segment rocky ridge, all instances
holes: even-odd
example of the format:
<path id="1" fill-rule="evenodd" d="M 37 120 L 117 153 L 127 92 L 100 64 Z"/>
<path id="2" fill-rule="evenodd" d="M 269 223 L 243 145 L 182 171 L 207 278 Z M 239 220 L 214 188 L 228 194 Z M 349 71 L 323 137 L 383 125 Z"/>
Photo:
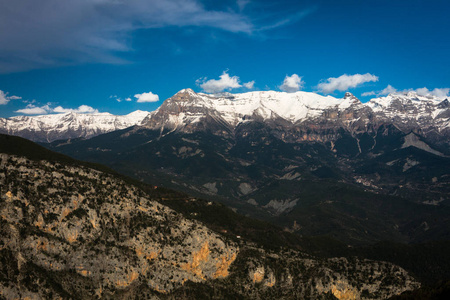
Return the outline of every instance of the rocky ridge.
<path id="1" fill-rule="evenodd" d="M 63 291 L 61 297 L 76 291 L 82 298 L 110 296 L 122 291 L 133 289 L 142 284 L 159 293 L 166 293 L 179 286 L 188 280 L 195 282 L 228 276 L 228 269 L 239 251 L 237 246 L 227 241 L 198 223 L 185 219 L 170 209 L 150 199 L 139 190 L 103 173 L 90 169 L 65 166 L 44 161 L 34 162 L 25 158 L 1 154 L 0 159 L 1 202 L 0 209 L 2 219 L 1 258 L 12 258 L 2 269 L 14 268 L 16 275 L 6 273 L 7 280 L 3 277 L 0 290 L 4 298 L 47 298 L 55 291 L 50 279 L 46 279 L 46 288 L 36 289 L 25 283 L 31 276 L 26 273 L 34 268 L 49 274 Z"/>
<path id="2" fill-rule="evenodd" d="M 143 126 L 153 129 L 161 129 L 161 131 L 171 131 L 175 130 L 189 133 L 206 128 L 224 134 L 249 121 L 260 121 L 268 123 L 273 123 L 288 130 L 307 128 L 311 131 L 328 130 L 335 128 L 344 128 L 354 133 L 371 132 L 382 124 L 393 124 L 405 132 L 412 131 L 419 132 L 425 136 L 434 134 L 446 136 L 450 135 L 450 110 L 447 100 L 431 96 L 427 97 L 421 96 L 414 92 L 406 94 L 391 94 L 386 97 L 372 99 L 366 103 L 361 103 L 359 99 L 350 93 L 346 93 L 342 99 L 305 92 L 288 93 L 271 91 L 251 92 L 240 94 L 231 94 L 215 95 L 196 93 L 190 89 L 184 89 L 165 101 L 156 111 L 151 113 L 143 122 Z M 205 126 L 205 122 L 210 125 L 213 121 L 217 128 Z M 321 139 L 330 140 L 337 139 L 329 136 Z M 301 134 L 296 133 L 297 141 L 301 140 Z"/>

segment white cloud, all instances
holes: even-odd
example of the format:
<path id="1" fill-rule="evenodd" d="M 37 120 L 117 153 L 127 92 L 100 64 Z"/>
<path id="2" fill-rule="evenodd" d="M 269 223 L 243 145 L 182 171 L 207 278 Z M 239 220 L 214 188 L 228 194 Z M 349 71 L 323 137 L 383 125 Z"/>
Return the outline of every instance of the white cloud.
<path id="1" fill-rule="evenodd" d="M 125 101 L 129 102 L 133 100 L 129 97 L 124 99 L 126 100 Z"/>
<path id="2" fill-rule="evenodd" d="M 393 94 L 397 93 L 402 94 L 406 94 L 410 92 L 415 92 L 417 95 L 422 96 L 429 97 L 431 96 L 439 98 L 445 98 L 449 96 L 450 92 L 450 88 L 436 88 L 432 90 L 429 90 L 429 89 L 425 87 L 416 89 L 412 89 L 398 90 L 389 84 L 386 88 L 380 91 L 375 92 L 375 91 L 363 93 L 362 96 L 366 96 L 375 95 L 379 97 L 380 96 L 384 96 L 389 94 Z"/>
<path id="3" fill-rule="evenodd" d="M 61 107 L 63 106 L 58 106 L 54 108 L 51 108 L 49 103 L 40 107 L 33 104 L 28 104 L 24 109 L 20 109 L 14 112 L 18 113 L 30 115 L 41 115 L 53 113 L 67 113 L 71 112 L 78 113 L 98 113 L 99 111 L 87 105 L 82 105 L 75 109 L 65 108 Z"/>
<path id="4" fill-rule="evenodd" d="M 43 107 L 38 107 L 32 104 L 28 104 L 25 109 L 20 109 L 14 112 L 29 115 L 42 115 L 50 113 L 52 111 L 50 107 L 47 105 L 41 106 Z"/>
<path id="5" fill-rule="evenodd" d="M 86 105 L 82 105 L 77 108 L 78 109 L 63 108 L 62 106 L 58 106 L 53 109 L 52 112 L 59 113 L 66 113 L 70 112 L 79 113 L 96 113 L 100 112 L 98 110 L 91 107 L 91 106 Z"/>
<path id="6" fill-rule="evenodd" d="M 371 91 L 369 92 L 365 92 L 360 95 L 363 96 L 363 97 L 376 95 L 376 92 L 375 91 Z"/>
<path id="7" fill-rule="evenodd" d="M 222 92 L 226 90 L 229 90 L 242 87 L 242 86 L 239 82 L 239 78 L 238 76 L 234 76 L 230 77 L 228 73 L 225 70 L 221 76 L 220 74 L 220 79 L 218 80 L 213 79 L 206 81 L 205 82 L 206 78 L 200 79 L 196 81 L 200 86 L 206 93 L 217 93 Z M 202 83 L 200 85 L 200 82 L 204 82 Z"/>
<path id="8" fill-rule="evenodd" d="M 375 91 L 366 92 L 361 94 L 361 96 L 374 96 L 372 95 L 381 96 L 396 93 L 397 91 L 397 89 L 390 85 L 387 86 L 387 87 L 380 91 L 375 92 Z"/>
<path id="9" fill-rule="evenodd" d="M 8 96 L 8 95 L 7 91 L 6 93 L 1 90 L 0 91 L 0 105 L 5 105 L 11 100 L 15 100 L 22 99 L 21 97 L 15 96 Z"/>
<path id="10" fill-rule="evenodd" d="M 249 81 L 251 82 L 244 83 L 243 86 L 248 89 L 253 89 L 254 87 L 255 81 Z"/>
<path id="11" fill-rule="evenodd" d="M 135 94 L 134 97 L 138 99 L 137 100 L 138 103 L 155 102 L 159 101 L 159 96 L 156 94 L 151 93 L 153 92 L 147 92 L 149 93 Z"/>
<path id="12" fill-rule="evenodd" d="M 0 105 L 4 105 L 8 103 L 9 101 L 9 99 L 7 99 L 6 95 L 1 89 L 0 92 Z"/>
<path id="13" fill-rule="evenodd" d="M 351 88 L 354 88 L 364 83 L 369 82 L 374 82 L 378 81 L 378 77 L 369 73 L 364 74 L 358 74 L 350 75 L 344 74 L 337 78 L 332 77 L 328 79 L 324 82 L 319 83 L 317 87 L 320 92 L 327 94 L 329 94 L 337 90 L 340 91 L 345 91 Z"/>
<path id="14" fill-rule="evenodd" d="M 2 44 L 0 51 L 0 73 L 13 72 L 39 68 L 90 62 L 113 63 L 125 63 L 116 55 L 116 51 L 131 51 L 131 35 L 134 30 L 170 27 L 205 27 L 216 28 L 231 32 L 241 32 L 251 34 L 254 30 L 254 26 L 250 18 L 241 12 L 233 11 L 230 7 L 226 7 L 222 10 L 214 10 L 206 8 L 200 0 L 82 0 L 72 1 L 50 0 L 16 0 L 12 1 L 1 1 L 0 18 L 0 27 L 9 30 L 0 30 L 0 40 Z M 242 0 L 241 6 L 245 4 Z"/>
<path id="15" fill-rule="evenodd" d="M 294 75 L 288 76 L 286 74 L 285 80 L 284 78 L 283 84 L 279 87 L 282 91 L 290 93 L 295 92 L 296 92 L 302 89 L 304 85 L 304 80 L 303 82 L 302 77 L 300 77 L 296 74 L 292 74 Z"/>
<path id="16" fill-rule="evenodd" d="M 449 96 L 450 88 L 436 88 L 433 90 L 431 91 L 427 89 L 429 88 L 423 87 L 425 88 L 420 88 L 415 90 L 416 93 L 421 96 L 434 96 L 438 98 L 444 98 Z"/>
<path id="17" fill-rule="evenodd" d="M 239 8 L 240 11 L 241 9 L 241 11 L 245 9 L 245 8 L 250 2 L 250 0 L 237 0 L 237 4 Z"/>
<path id="18" fill-rule="evenodd" d="M 387 87 L 378 93 L 377 92 L 377 96 L 392 94 L 397 92 L 397 89 L 390 85 L 387 86 Z"/>

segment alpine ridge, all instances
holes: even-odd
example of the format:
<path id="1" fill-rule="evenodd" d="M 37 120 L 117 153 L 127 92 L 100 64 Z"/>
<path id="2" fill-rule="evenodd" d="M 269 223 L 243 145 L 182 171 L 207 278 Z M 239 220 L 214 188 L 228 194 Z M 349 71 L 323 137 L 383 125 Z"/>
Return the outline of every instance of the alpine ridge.
<path id="1" fill-rule="evenodd" d="M 57 114 L 33 116 L 19 116 L 6 119 L 0 117 L 0 133 L 20 136 L 38 142 L 51 142 L 57 140 L 79 138 L 90 138 L 105 133 L 126 128 L 131 126 L 138 125 L 150 113 L 143 111 L 136 111 L 126 115 L 118 116 L 107 113 L 103 113 L 83 114 L 71 112 L 63 114 Z"/>
<path id="2" fill-rule="evenodd" d="M 270 91 L 261 91 L 238 94 L 223 93 L 214 95 L 195 92 L 191 89 L 183 89 L 167 100 L 155 112 L 136 111 L 124 116 L 116 116 L 108 113 L 88 114 L 69 113 L 65 114 L 33 116 L 19 116 L 0 120 L 0 133 L 16 135 L 40 142 L 52 142 L 59 139 L 87 138 L 136 125 L 141 125 L 151 129 L 190 132 L 202 129 L 206 120 L 214 121 L 219 131 L 227 132 L 234 129 L 240 125 L 253 120 L 267 122 L 278 123 L 282 126 L 295 127 L 307 126 L 314 130 L 318 128 L 329 129 L 344 127 L 352 132 L 369 131 L 381 124 L 389 123 L 405 132 L 413 131 L 433 140 L 439 144 L 450 145 L 441 139 L 450 135 L 450 110 L 448 100 L 432 96 L 421 96 L 414 92 L 391 94 L 385 97 L 371 99 L 368 103 L 363 103 L 351 93 L 346 93 L 343 99 L 301 91 L 293 93 Z M 333 137 L 329 136 L 325 140 L 332 141 Z"/>

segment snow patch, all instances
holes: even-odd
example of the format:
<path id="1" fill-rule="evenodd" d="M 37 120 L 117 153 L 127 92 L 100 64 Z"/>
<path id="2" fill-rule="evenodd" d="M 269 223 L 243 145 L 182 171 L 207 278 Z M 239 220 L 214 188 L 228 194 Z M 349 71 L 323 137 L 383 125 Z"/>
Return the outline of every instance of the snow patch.
<path id="1" fill-rule="evenodd" d="M 213 194 L 217 194 L 218 192 L 218 190 L 216 186 L 216 182 L 211 182 L 213 183 L 206 183 L 202 186 L 206 188 L 209 193 Z"/>
<path id="2" fill-rule="evenodd" d="M 292 199 L 287 199 L 285 200 L 270 200 L 270 202 L 266 205 L 263 207 L 268 208 L 269 208 L 274 210 L 276 215 L 278 215 L 293 208 L 297 203 L 299 200 L 300 199 L 296 199 L 290 200 Z"/>
<path id="3" fill-rule="evenodd" d="M 239 186 L 239 190 L 241 193 L 241 194 L 245 195 L 249 194 L 254 191 L 254 190 L 250 184 L 248 183 L 241 183 Z"/>
<path id="4" fill-rule="evenodd" d="M 446 156 L 440 152 L 433 149 L 427 144 L 419 139 L 420 138 L 413 133 L 411 133 L 404 137 L 404 142 L 401 148 L 406 148 L 412 146 L 417 148 L 428 152 L 439 156 Z"/>

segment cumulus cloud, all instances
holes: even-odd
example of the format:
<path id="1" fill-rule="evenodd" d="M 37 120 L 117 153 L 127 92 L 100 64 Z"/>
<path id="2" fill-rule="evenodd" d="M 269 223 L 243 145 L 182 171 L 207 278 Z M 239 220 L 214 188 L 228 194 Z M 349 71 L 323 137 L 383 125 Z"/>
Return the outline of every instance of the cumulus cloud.
<path id="1" fill-rule="evenodd" d="M 199 84 L 202 89 L 207 93 L 217 93 L 222 92 L 226 90 L 229 90 L 242 87 L 242 86 L 239 82 L 239 78 L 238 76 L 234 76 L 230 77 L 228 73 L 224 71 L 219 80 L 212 79 L 210 80 L 206 80 L 206 78 L 201 79 L 197 80 L 197 84 Z"/>
<path id="2" fill-rule="evenodd" d="M 418 95 L 421 96 L 430 97 L 445 98 L 449 96 L 450 92 L 450 88 L 436 88 L 432 90 L 429 90 L 429 89 L 425 87 L 416 89 L 412 89 L 398 90 L 389 84 L 385 89 L 376 92 L 374 91 L 363 93 L 362 96 L 368 96 L 375 95 L 379 97 L 380 96 L 385 96 L 385 95 L 398 93 L 399 94 L 406 94 L 410 92 L 414 92 Z"/>
<path id="3" fill-rule="evenodd" d="M 206 8 L 199 0 L 86 0 L 68 1 L 54 0 L 15 0 L 13 1 L 2 1 L 0 12 L 0 38 L 2 45 L 0 52 L 0 72 L 5 73 L 45 67 L 91 62 L 114 63 L 125 63 L 117 55 L 118 51 L 131 51 L 130 42 L 131 33 L 136 30 L 174 26 L 179 27 L 210 27 L 232 32 L 250 33 L 255 29 L 250 18 L 241 12 L 237 12 L 227 8 L 223 10 L 214 10 Z M 241 5 L 245 6 L 245 0 Z"/>
<path id="4" fill-rule="evenodd" d="M 8 96 L 8 93 L 1 90 L 0 91 L 0 105 L 5 105 L 11 100 L 15 100 L 22 99 L 21 97 L 12 95 L 13 96 Z"/>
<path id="5" fill-rule="evenodd" d="M 29 115 L 41 115 L 50 113 L 51 111 L 50 107 L 47 105 L 41 106 L 43 107 L 38 107 L 32 104 L 28 104 L 25 109 L 20 109 L 14 112 Z"/>
<path id="6" fill-rule="evenodd" d="M 390 85 L 387 86 L 387 87 L 382 90 L 377 92 L 373 91 L 367 92 L 360 94 L 363 96 L 373 96 L 371 95 L 381 96 L 396 93 L 397 91 L 397 89 Z"/>
<path id="7" fill-rule="evenodd" d="M 304 80 L 303 82 L 302 77 L 300 77 L 296 74 L 292 74 L 294 75 L 288 76 L 286 74 L 285 80 L 284 78 L 283 84 L 279 87 L 282 91 L 290 93 L 295 92 L 296 92 L 302 89 L 304 85 Z"/>
<path id="8" fill-rule="evenodd" d="M 392 93 L 396 93 L 397 91 L 397 89 L 390 85 L 388 85 L 388 86 L 377 94 L 378 95 L 387 95 Z"/>
<path id="9" fill-rule="evenodd" d="M 82 105 L 75 109 L 67 108 L 63 108 L 62 106 L 58 106 L 54 108 L 51 108 L 49 104 L 48 104 L 41 106 L 37 106 L 33 104 L 28 104 L 24 109 L 20 109 L 14 112 L 18 113 L 30 115 L 41 115 L 53 113 L 67 113 L 71 112 L 78 113 L 98 113 L 99 111 L 87 105 Z"/>
<path id="10" fill-rule="evenodd" d="M 251 82 L 244 83 L 243 86 L 248 89 L 253 89 L 254 87 L 255 81 L 249 81 Z"/>
<path id="11" fill-rule="evenodd" d="M 336 78 L 332 77 L 323 82 L 319 83 L 317 87 L 319 91 L 323 93 L 328 94 L 332 93 L 337 90 L 340 91 L 345 91 L 351 88 L 354 88 L 364 83 L 369 82 L 374 82 L 378 81 L 378 77 L 369 73 L 364 74 L 359 74 L 349 75 L 345 74 L 340 76 Z"/>
<path id="12" fill-rule="evenodd" d="M 67 108 L 63 108 L 62 106 L 58 106 L 53 109 L 52 112 L 59 113 L 66 113 L 70 112 L 79 113 L 96 113 L 100 112 L 98 110 L 91 107 L 91 106 L 86 105 L 82 105 L 75 109 Z"/>
<path id="13" fill-rule="evenodd" d="M 149 93 L 135 94 L 134 97 L 138 99 L 137 100 L 138 103 L 155 102 L 159 101 L 159 96 L 156 94 L 151 93 L 153 92 L 147 92 Z"/>

